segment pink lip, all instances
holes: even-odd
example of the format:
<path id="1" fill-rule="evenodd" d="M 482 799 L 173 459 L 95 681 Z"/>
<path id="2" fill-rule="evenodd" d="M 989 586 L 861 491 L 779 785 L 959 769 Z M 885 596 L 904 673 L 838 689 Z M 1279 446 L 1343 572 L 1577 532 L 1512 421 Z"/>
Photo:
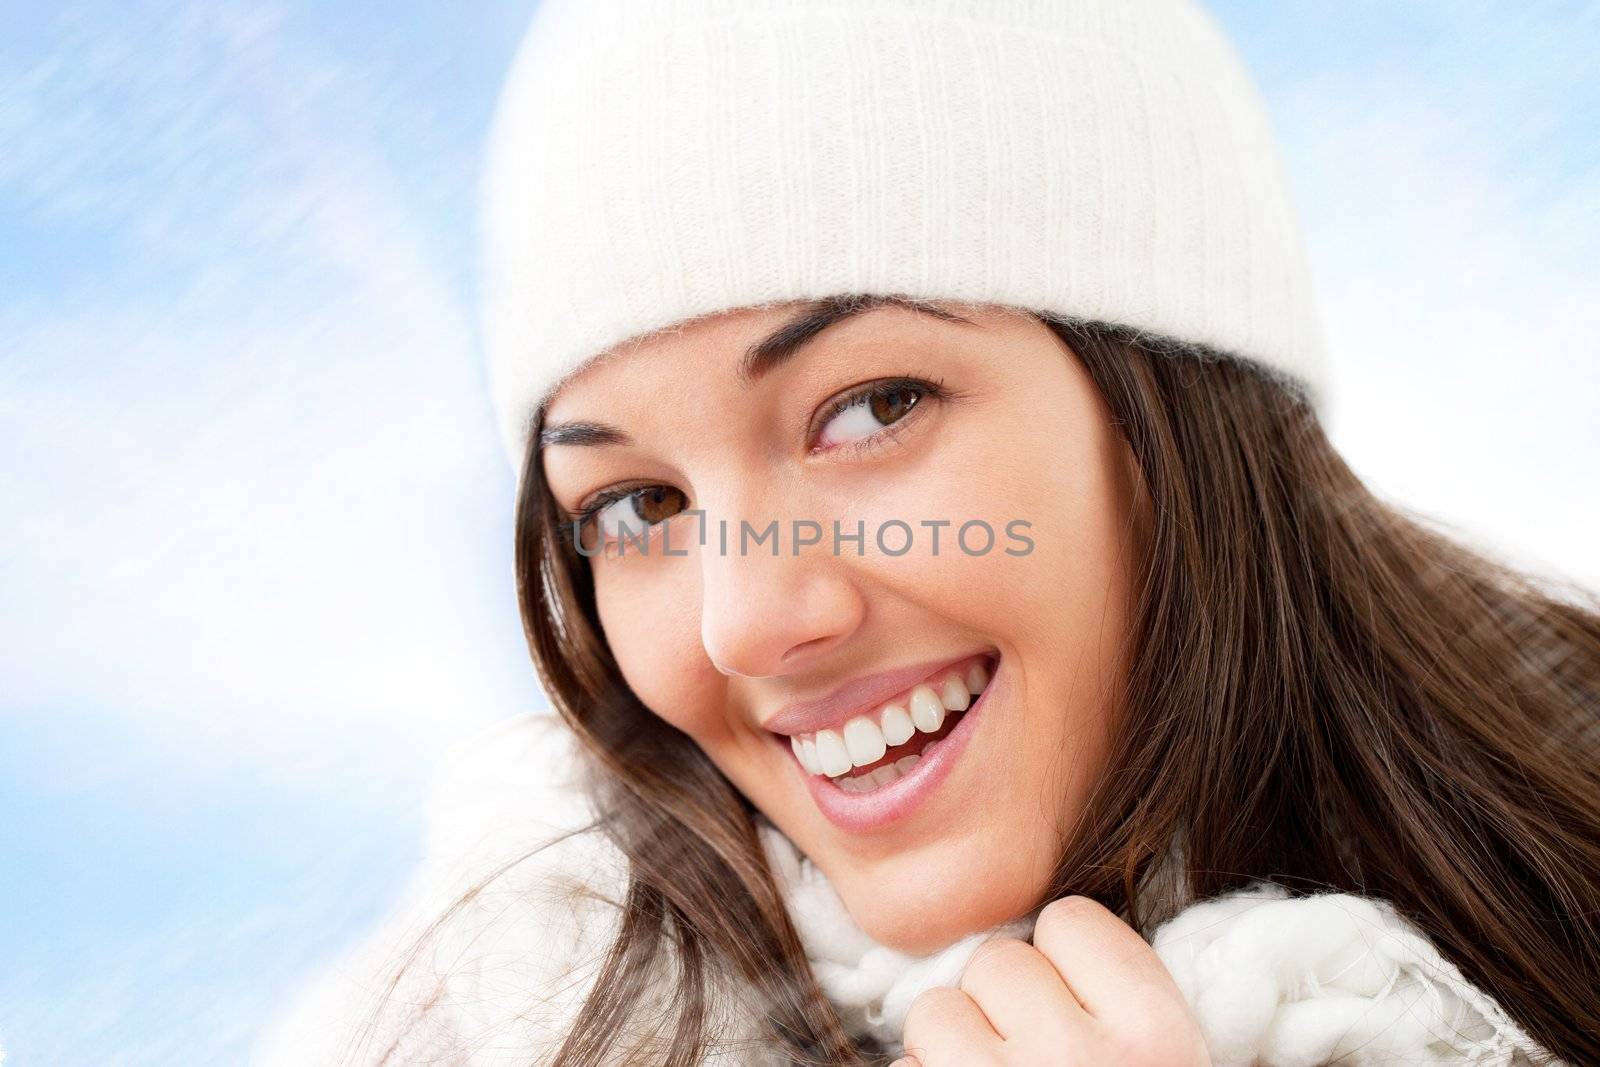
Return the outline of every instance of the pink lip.
<path id="1" fill-rule="evenodd" d="M 992 651 L 966 653 L 958 657 L 921 663 L 856 679 L 822 698 L 789 704 L 762 724 L 768 731 L 787 736 L 811 733 L 830 728 L 837 728 L 854 715 L 873 712 L 890 700 L 941 671 L 981 655 L 993 655 Z"/>
<path id="2" fill-rule="evenodd" d="M 997 661 L 989 684 L 932 752 L 926 750 L 910 773 L 869 793 L 848 793 L 826 777 L 809 773 L 798 761 L 783 738 L 773 738 L 785 750 L 791 764 L 802 777 L 817 806 L 834 825 L 848 832 L 867 833 L 885 829 L 907 818 L 926 801 L 951 772 L 975 730 L 981 714 L 1007 673 Z"/>

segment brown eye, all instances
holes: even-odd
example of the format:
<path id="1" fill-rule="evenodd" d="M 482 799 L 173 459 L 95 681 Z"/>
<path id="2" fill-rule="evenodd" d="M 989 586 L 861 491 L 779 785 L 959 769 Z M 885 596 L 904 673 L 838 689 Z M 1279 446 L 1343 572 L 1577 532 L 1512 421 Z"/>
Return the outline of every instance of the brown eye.
<path id="1" fill-rule="evenodd" d="M 862 441 L 904 418 L 929 392 L 928 388 L 915 382 L 897 381 L 882 384 L 860 391 L 836 409 L 824 424 L 818 444 L 824 447 Z"/>
<path id="2" fill-rule="evenodd" d="M 637 512 L 644 521 L 652 524 L 663 521 L 678 513 L 687 502 L 682 493 L 669 487 L 654 486 L 640 492 L 636 498 Z"/>
<path id="3" fill-rule="evenodd" d="M 902 417 L 920 398 L 920 394 L 909 387 L 902 386 L 873 394 L 869 402 L 874 416 L 882 425 L 888 425 Z"/>
<path id="4" fill-rule="evenodd" d="M 687 506 L 687 498 L 681 491 L 667 486 L 648 486 L 622 496 L 593 512 L 600 537 L 607 541 L 620 539 L 625 536 L 634 541 L 641 541 L 648 536 L 648 527 L 670 519 Z"/>

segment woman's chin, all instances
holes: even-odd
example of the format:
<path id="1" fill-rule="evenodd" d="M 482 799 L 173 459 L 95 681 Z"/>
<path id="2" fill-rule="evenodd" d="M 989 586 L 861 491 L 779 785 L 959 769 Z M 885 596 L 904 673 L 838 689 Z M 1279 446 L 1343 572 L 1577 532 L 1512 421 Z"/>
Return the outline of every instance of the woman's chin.
<path id="1" fill-rule="evenodd" d="M 844 896 L 844 903 L 858 925 L 877 943 L 911 956 L 928 956 L 973 933 L 989 929 L 1028 911 L 1027 904 L 1013 905 L 1011 901 L 973 895 L 970 885 L 945 893 L 929 892 L 928 882 L 904 892 L 886 893 L 870 885 L 852 887 L 854 892 Z"/>
<path id="2" fill-rule="evenodd" d="M 955 832 L 923 847 L 889 852 L 871 858 L 826 852 L 813 855 L 857 926 L 878 944 L 911 956 L 928 956 L 974 933 L 988 930 L 1029 913 L 1048 886 L 1053 870 L 1050 848 L 1028 836 L 1001 837 L 985 827 L 973 835 Z M 1022 857 L 1039 857 L 1034 863 Z"/>

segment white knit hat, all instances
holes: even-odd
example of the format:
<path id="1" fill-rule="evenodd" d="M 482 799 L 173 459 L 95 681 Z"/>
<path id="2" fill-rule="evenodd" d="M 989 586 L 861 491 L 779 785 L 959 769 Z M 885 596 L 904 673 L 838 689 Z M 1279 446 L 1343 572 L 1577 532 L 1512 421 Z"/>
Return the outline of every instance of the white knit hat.
<path id="1" fill-rule="evenodd" d="M 856 293 L 1009 305 L 1068 318 L 1116 323 L 1252 360 L 1323 400 L 1323 334 L 1295 209 L 1260 96 L 1218 26 L 1190 0 L 542 0 L 510 72 L 492 131 L 481 208 L 483 324 L 493 396 L 512 467 L 520 471 L 530 419 L 544 398 L 582 364 L 628 341 L 717 311 Z"/>

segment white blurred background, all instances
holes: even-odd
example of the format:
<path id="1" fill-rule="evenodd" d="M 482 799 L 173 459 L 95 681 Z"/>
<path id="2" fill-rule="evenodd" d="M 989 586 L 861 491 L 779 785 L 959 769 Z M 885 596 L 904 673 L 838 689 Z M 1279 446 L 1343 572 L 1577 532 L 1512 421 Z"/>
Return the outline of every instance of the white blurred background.
<path id="1" fill-rule="evenodd" d="M 292 986 L 360 932 L 393 900 L 417 857 L 421 790 L 441 746 L 498 718 L 544 705 L 522 643 L 511 578 L 512 477 L 495 440 L 473 324 L 472 188 L 495 93 L 534 3 L 524 0 L 471 4 L 91 0 L 5 7 L 0 40 L 0 768 L 0 1038 L 10 1065 L 234 1063 Z M 1593 293 L 1600 291 L 1600 3 L 1211 1 L 1266 94 L 1305 219 L 1336 360 L 1331 428 L 1348 458 L 1376 487 L 1525 566 L 1600 586 L 1600 353 Z"/>

